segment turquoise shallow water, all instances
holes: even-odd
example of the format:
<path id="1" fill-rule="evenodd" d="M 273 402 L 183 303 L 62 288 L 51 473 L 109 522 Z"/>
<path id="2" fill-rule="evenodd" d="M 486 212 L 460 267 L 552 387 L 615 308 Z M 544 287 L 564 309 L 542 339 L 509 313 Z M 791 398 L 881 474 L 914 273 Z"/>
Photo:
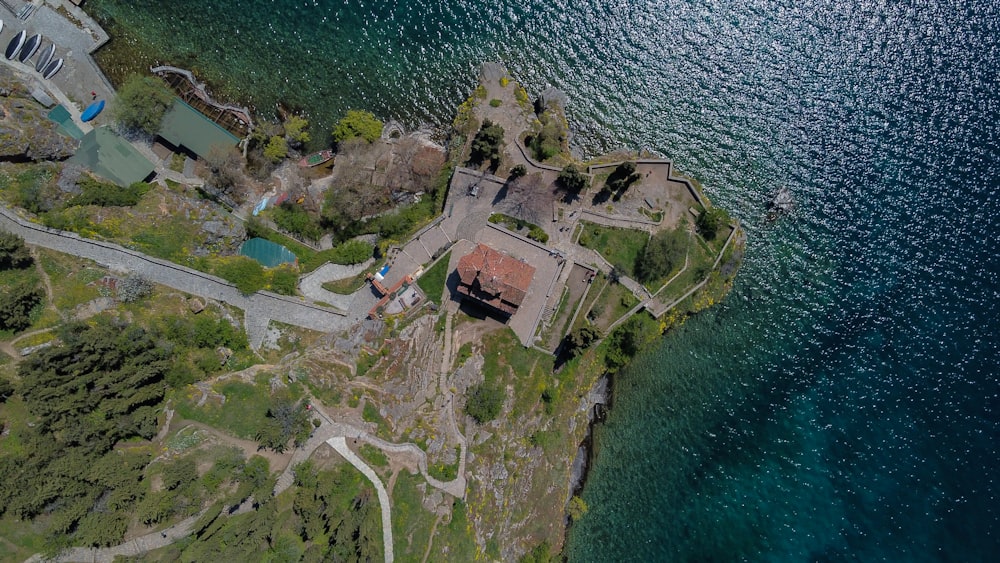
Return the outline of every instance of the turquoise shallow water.
<path id="1" fill-rule="evenodd" d="M 571 532 L 570 557 L 576 561 L 991 561 L 1000 551 L 1000 486 L 996 479 L 998 426 L 998 213 L 1000 7 L 987 0 L 948 4 L 941 0 L 876 1 L 549 1 L 544 3 L 403 1 L 218 2 L 90 0 L 87 8 L 117 18 L 162 48 L 164 60 L 199 71 L 262 108 L 282 99 L 308 110 L 316 123 L 330 123 L 348 107 L 358 107 L 414 125 L 446 123 L 474 83 L 480 61 L 501 59 L 532 92 L 553 84 L 569 93 L 575 148 L 584 155 L 619 146 L 659 150 L 704 183 L 710 197 L 742 219 L 750 239 L 745 267 L 726 303 L 688 322 L 619 377 L 614 410 L 597 435 L 598 453 L 584 497 L 592 510 Z M 766 198 L 780 184 L 794 191 L 798 210 L 773 225 L 763 221 Z"/>

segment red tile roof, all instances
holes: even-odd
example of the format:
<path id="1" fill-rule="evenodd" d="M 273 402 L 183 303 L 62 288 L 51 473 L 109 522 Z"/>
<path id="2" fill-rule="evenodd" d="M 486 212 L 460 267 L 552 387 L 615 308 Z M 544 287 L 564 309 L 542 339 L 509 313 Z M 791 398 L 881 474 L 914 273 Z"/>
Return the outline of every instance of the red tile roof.
<path id="1" fill-rule="evenodd" d="M 480 243 L 472 252 L 460 258 L 456 270 L 461 280 L 458 291 L 509 314 L 514 313 L 525 297 L 536 269 L 528 264 Z"/>

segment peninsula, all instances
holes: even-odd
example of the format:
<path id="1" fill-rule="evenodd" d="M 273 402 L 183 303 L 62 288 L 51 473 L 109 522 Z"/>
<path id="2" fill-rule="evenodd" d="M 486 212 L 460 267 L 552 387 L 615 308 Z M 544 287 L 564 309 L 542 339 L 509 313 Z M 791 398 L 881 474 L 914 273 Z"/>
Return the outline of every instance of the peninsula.
<path id="1" fill-rule="evenodd" d="M 586 464 L 589 427 L 609 401 L 609 376 L 682 319 L 723 299 L 741 262 L 744 242 L 740 225 L 710 203 L 698 184 L 655 155 L 620 152 L 581 162 L 570 155 L 564 96 L 552 89 L 533 99 L 500 64 L 483 64 L 478 85 L 440 140 L 352 111 L 332 131 L 335 151 L 310 160 L 311 132 L 304 117 L 284 110 L 277 120 L 214 100 L 194 76 L 164 67 L 120 85 L 110 111 L 97 117 L 95 130 L 77 120 L 85 101 L 51 83 L 41 85 L 66 111 L 46 110 L 21 68 L 11 63 L 0 71 L 8 147 L 0 166 L 0 280 L 8 290 L 0 308 L 0 557 L 86 561 L 136 557 L 145 560 L 222 560 L 251 554 L 291 560 L 548 560 L 560 553 L 567 525 L 587 512 L 578 492 Z M 68 59 L 65 74 L 80 77 L 87 73 Z M 77 29 L 92 29 L 80 12 Z"/>

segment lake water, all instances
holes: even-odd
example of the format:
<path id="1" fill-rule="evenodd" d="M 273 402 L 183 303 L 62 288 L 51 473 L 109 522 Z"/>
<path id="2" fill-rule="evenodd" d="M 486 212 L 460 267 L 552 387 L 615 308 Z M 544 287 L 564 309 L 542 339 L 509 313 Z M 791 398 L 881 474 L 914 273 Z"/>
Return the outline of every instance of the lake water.
<path id="1" fill-rule="evenodd" d="M 348 108 L 366 109 L 412 126 L 445 124 L 474 85 L 479 62 L 500 59 L 534 94 L 550 84 L 567 92 L 575 149 L 584 156 L 620 146 L 660 152 L 705 184 L 708 196 L 742 220 L 749 237 L 746 263 L 728 300 L 671 334 L 618 378 L 615 407 L 597 436 L 598 452 L 584 496 L 591 510 L 572 531 L 569 553 L 573 561 L 990 561 L 1000 552 L 1000 483 L 998 479 L 998 258 L 1000 6 L 994 1 L 641 0 L 437 1 L 89 0 L 87 9 L 111 17 L 143 37 L 163 60 L 195 68 L 225 92 L 265 109 L 280 99 L 304 110 L 324 130 Z M 777 186 L 789 186 L 797 202 L 795 214 L 769 225 L 764 219 L 764 204 Z"/>

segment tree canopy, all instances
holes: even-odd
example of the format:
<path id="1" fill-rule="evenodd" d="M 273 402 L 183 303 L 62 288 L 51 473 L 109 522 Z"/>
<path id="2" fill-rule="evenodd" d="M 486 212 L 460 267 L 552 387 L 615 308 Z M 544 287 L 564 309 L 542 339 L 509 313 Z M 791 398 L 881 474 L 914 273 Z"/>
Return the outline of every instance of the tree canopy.
<path id="1" fill-rule="evenodd" d="M 273 399 L 270 407 L 267 412 L 266 423 L 258 430 L 257 439 L 261 447 L 265 447 L 277 452 L 284 452 L 290 439 L 294 439 L 294 445 L 298 447 L 307 440 L 312 429 L 309 418 L 308 412 L 303 404 L 298 403 L 286 394 L 280 394 Z"/>
<path id="2" fill-rule="evenodd" d="M 21 279 L 6 287 L 0 294 L 0 330 L 22 331 L 31 325 L 31 312 L 44 301 L 44 291 L 31 279 Z"/>
<path id="3" fill-rule="evenodd" d="M 113 110 L 114 117 L 120 124 L 127 128 L 140 130 L 152 135 L 157 133 L 159 129 L 164 116 L 173 103 L 175 96 L 161 79 L 149 76 L 132 75 L 127 78 L 118 91 Z"/>
<path id="4" fill-rule="evenodd" d="M 683 229 L 659 231 L 649 239 L 642 254 L 636 262 L 635 271 L 637 278 L 644 283 L 654 282 L 664 277 L 684 262 L 689 242 L 689 237 Z"/>
<path id="5" fill-rule="evenodd" d="M 278 162 L 288 156 L 288 141 L 282 136 L 275 135 L 269 139 L 269 140 L 263 151 L 264 156 L 274 162 Z"/>
<path id="6" fill-rule="evenodd" d="M 142 469 L 149 461 L 148 453 L 113 449 L 118 442 L 132 438 L 151 439 L 157 430 L 157 408 L 165 393 L 164 373 L 171 362 L 150 334 L 136 325 L 119 325 L 107 320 L 90 325 L 80 323 L 64 326 L 59 333 L 62 344 L 35 352 L 19 365 L 20 395 L 33 420 L 33 425 L 18 429 L 21 447 L 0 452 L 0 513 L 27 520 L 46 513 L 53 546 L 70 540 L 90 545 L 108 545 L 119 542 L 127 529 L 136 501 L 144 496 L 149 487 L 143 482 Z"/>
<path id="7" fill-rule="evenodd" d="M 569 192 L 573 194 L 578 194 L 587 186 L 587 177 L 573 164 L 569 164 L 562 169 L 557 177 L 557 181 L 561 187 L 565 188 Z"/>
<path id="8" fill-rule="evenodd" d="M 291 144 L 299 146 L 303 144 L 308 143 L 311 139 L 310 135 L 307 130 L 309 123 L 305 118 L 295 115 L 291 115 L 284 123 L 285 136 Z"/>
<path id="9" fill-rule="evenodd" d="M 376 118 L 372 113 L 359 110 L 349 110 L 343 119 L 341 119 L 333 129 L 333 137 L 334 141 L 339 143 L 351 139 L 360 137 L 370 143 L 380 138 L 384 124 Z"/>
<path id="10" fill-rule="evenodd" d="M 723 209 L 712 207 L 701 212 L 696 221 L 696 226 L 699 232 L 705 239 L 710 241 L 714 239 L 721 228 L 729 222 L 729 217 Z"/>
<path id="11" fill-rule="evenodd" d="M 30 252 L 24 243 L 23 239 L 15 234 L 4 231 L 0 231 L 0 270 L 15 269 L 22 269 L 31 266 L 33 262 Z"/>
<path id="12" fill-rule="evenodd" d="M 479 424 L 483 424 L 496 418 L 500 412 L 505 398 L 505 394 L 504 390 L 496 386 L 488 384 L 484 382 L 473 387 L 469 390 L 467 402 L 465 408 L 466 413 L 474 418 Z"/>
<path id="13" fill-rule="evenodd" d="M 503 144 L 504 132 L 503 127 L 486 119 L 483 123 L 481 128 L 473 139 L 470 156 L 470 162 L 477 165 L 489 160 L 494 166 L 498 165 L 501 155 L 501 148 Z"/>

